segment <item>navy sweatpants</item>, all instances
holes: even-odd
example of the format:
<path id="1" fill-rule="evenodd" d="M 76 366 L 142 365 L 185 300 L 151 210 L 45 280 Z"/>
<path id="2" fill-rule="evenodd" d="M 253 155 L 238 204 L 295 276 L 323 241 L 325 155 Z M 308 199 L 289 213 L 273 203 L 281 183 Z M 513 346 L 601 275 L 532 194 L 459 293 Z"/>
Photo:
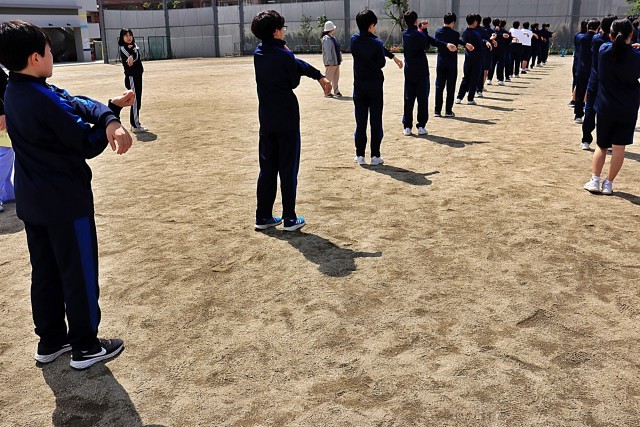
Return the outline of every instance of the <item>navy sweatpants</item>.
<path id="1" fill-rule="evenodd" d="M 456 86 L 458 69 L 457 71 L 457 61 L 446 62 L 442 61 L 437 63 L 437 70 L 435 86 L 436 86 L 435 105 L 435 112 L 442 113 L 443 97 L 445 87 L 447 91 L 447 95 L 445 107 L 445 113 L 451 113 L 453 108 Z"/>
<path id="2" fill-rule="evenodd" d="M 505 75 L 505 52 L 500 52 L 495 54 L 492 58 L 492 66 L 489 72 L 488 79 L 493 81 L 494 74 L 497 73 L 497 77 L 498 81 L 504 81 Z"/>
<path id="3" fill-rule="evenodd" d="M 589 79 L 589 75 L 578 75 L 576 79 L 576 99 L 574 109 L 574 113 L 576 118 L 580 118 L 584 117 L 585 96 L 587 89 Z"/>
<path id="4" fill-rule="evenodd" d="M 428 75 L 417 78 L 410 78 L 405 75 L 404 90 L 404 114 L 402 119 L 403 127 L 406 128 L 412 128 L 413 124 L 413 111 L 414 105 L 417 99 L 417 127 L 425 127 L 428 120 L 428 98 L 430 91 L 429 75 Z"/>
<path id="5" fill-rule="evenodd" d="M 90 349 L 96 341 L 101 314 L 98 302 L 99 295 L 97 241 L 94 217 L 85 217 L 70 223 L 59 225 L 37 225 L 25 222 L 25 227 L 32 268 L 31 299 L 35 333 L 39 336 L 42 345 L 51 348 L 70 343 L 74 351 Z"/>
<path id="6" fill-rule="evenodd" d="M 593 142 L 593 136 L 592 134 L 596 127 L 596 113 L 594 109 L 595 102 L 597 97 L 597 88 L 595 89 L 589 85 L 587 91 L 587 97 L 585 107 L 584 117 L 582 127 L 583 136 L 581 141 L 589 143 Z"/>
<path id="7" fill-rule="evenodd" d="M 282 217 L 286 219 L 296 219 L 295 207 L 297 186 L 297 177 L 299 168 L 301 143 L 299 127 L 288 130 L 260 130 L 259 143 L 259 157 L 260 171 L 257 186 L 257 201 L 256 220 L 265 220 L 273 217 L 272 211 L 277 191 L 277 180 L 279 175 L 283 208 Z"/>
<path id="8" fill-rule="evenodd" d="M 481 57 L 472 61 L 465 59 L 463 70 L 464 74 L 461 83 L 457 97 L 459 99 L 463 99 L 466 93 L 468 92 L 468 100 L 471 101 L 474 99 L 480 73 L 482 69 L 482 62 Z"/>
<path id="9" fill-rule="evenodd" d="M 353 98 L 356 123 L 356 128 L 354 136 L 355 140 L 356 156 L 364 156 L 367 143 L 367 135 L 366 133 L 368 117 L 370 121 L 371 131 L 371 157 L 380 157 L 380 148 L 383 135 L 382 121 L 383 103 L 383 86 L 381 81 L 380 84 L 362 87 L 354 86 Z"/>

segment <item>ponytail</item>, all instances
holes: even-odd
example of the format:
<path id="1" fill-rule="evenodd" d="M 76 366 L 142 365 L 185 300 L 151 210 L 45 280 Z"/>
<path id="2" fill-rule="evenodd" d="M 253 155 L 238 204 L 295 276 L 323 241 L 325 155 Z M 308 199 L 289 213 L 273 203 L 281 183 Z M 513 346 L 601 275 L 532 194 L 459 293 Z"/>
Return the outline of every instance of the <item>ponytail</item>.
<path id="1" fill-rule="evenodd" d="M 627 19 L 620 19 L 615 21 L 614 21 L 611 27 L 611 38 L 613 39 L 612 54 L 615 62 L 620 61 L 624 57 L 627 52 L 627 40 L 632 33 L 633 30 L 632 25 Z"/>

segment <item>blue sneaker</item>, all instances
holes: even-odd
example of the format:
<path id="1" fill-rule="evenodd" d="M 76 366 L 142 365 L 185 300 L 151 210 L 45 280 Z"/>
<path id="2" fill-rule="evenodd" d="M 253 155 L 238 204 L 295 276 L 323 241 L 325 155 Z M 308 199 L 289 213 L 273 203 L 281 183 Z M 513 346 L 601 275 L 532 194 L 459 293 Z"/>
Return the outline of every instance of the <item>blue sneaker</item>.
<path id="1" fill-rule="evenodd" d="M 305 226 L 307 224 L 306 223 L 303 217 L 299 217 L 295 219 L 285 219 L 284 222 L 284 228 L 282 228 L 286 231 L 295 231 Z"/>
<path id="2" fill-rule="evenodd" d="M 255 227 L 256 230 L 265 230 L 269 228 L 274 227 L 281 224 L 282 222 L 282 218 L 280 217 L 274 217 L 260 220 L 256 220 Z"/>

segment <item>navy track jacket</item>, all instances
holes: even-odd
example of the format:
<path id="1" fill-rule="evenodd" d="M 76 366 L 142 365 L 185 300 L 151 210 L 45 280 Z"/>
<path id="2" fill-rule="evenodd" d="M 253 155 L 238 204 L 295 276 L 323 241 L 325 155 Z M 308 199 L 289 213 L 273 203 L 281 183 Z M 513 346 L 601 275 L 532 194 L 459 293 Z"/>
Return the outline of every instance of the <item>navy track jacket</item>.
<path id="1" fill-rule="evenodd" d="M 472 61 L 478 61 L 482 60 L 482 50 L 483 40 L 480 33 L 473 28 L 468 28 L 463 31 L 461 37 L 461 41 L 466 45 L 467 43 L 473 45 L 474 49 L 475 50 L 471 51 L 465 48 L 465 60 Z"/>
<path id="2" fill-rule="evenodd" d="M 277 39 L 268 39 L 259 44 L 254 52 L 254 63 L 259 103 L 259 118 L 261 131 L 284 131 L 299 128 L 300 115 L 298 102 L 293 90 L 299 85 L 301 76 L 306 76 L 315 80 L 320 80 L 323 76 L 320 71 L 304 61 L 296 58 L 293 53 L 285 48 L 285 42 Z"/>
<path id="3" fill-rule="evenodd" d="M 577 38 L 577 47 L 578 57 L 577 76 L 584 78 L 589 78 L 592 68 L 592 57 L 591 53 L 592 41 L 595 35 L 594 31 L 588 31 L 587 33 L 579 35 Z"/>
<path id="4" fill-rule="evenodd" d="M 613 55 L 612 43 L 604 43 L 600 49 L 598 59 L 597 78 L 599 83 L 597 96 L 594 108 L 599 115 L 619 121 L 636 123 L 640 106 L 640 84 L 638 80 L 640 76 L 640 53 L 633 49 L 630 45 L 626 45 L 621 59 L 616 61 Z"/>
<path id="5" fill-rule="evenodd" d="M 125 74 L 127 76 L 131 76 L 142 75 L 144 70 L 142 63 L 138 46 L 135 43 L 131 45 L 119 45 L 121 61 L 124 68 Z M 133 56 L 134 60 L 133 65 L 129 66 L 127 63 L 128 58 Z"/>
<path id="6" fill-rule="evenodd" d="M 25 222 L 42 225 L 53 225 L 71 222 L 80 218 L 93 215 L 93 196 L 91 186 L 92 171 L 85 161 L 100 154 L 108 144 L 105 131 L 107 124 L 117 119 L 119 108 L 111 106 L 116 110 L 116 114 L 106 106 L 88 98 L 71 96 L 66 91 L 47 84 L 44 78 L 38 78 L 23 74 L 11 72 L 5 96 L 5 108 L 8 132 L 15 152 L 15 187 L 17 216 Z"/>
<path id="7" fill-rule="evenodd" d="M 418 31 L 417 26 L 409 26 L 403 33 L 404 67 L 405 76 L 417 79 L 429 74 L 428 61 L 424 52 L 432 46 L 440 48 L 441 47 L 446 48 L 446 43 L 432 37 L 428 33 Z"/>
<path id="8" fill-rule="evenodd" d="M 354 87 L 376 85 L 380 85 L 384 80 L 384 76 L 382 69 L 385 65 L 387 56 L 393 57 L 393 54 L 388 53 L 385 49 L 383 43 L 373 34 L 367 32 L 352 34 L 350 42 L 350 48 L 354 61 Z"/>
<path id="9" fill-rule="evenodd" d="M 447 26 L 444 26 L 435 31 L 435 38 L 445 43 L 445 46 L 438 46 L 438 60 L 439 62 L 455 64 L 457 61 L 458 52 L 456 51 L 452 52 L 446 47 L 446 43 L 451 43 L 457 46 L 463 43 L 460 39 L 460 33 Z"/>

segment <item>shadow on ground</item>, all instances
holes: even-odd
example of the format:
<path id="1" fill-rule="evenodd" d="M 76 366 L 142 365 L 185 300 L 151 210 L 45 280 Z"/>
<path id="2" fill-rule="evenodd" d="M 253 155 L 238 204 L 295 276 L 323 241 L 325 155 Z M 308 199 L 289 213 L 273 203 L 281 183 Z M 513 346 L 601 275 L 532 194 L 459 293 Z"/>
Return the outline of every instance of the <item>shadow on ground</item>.
<path id="1" fill-rule="evenodd" d="M 74 371 L 68 364 L 68 357 L 59 357 L 57 361 L 44 365 L 38 364 L 42 371 L 44 379 L 53 392 L 56 400 L 56 407 L 52 416 L 52 425 L 57 426 L 73 427 L 102 425 L 105 426 L 117 426 L 140 427 L 144 426 L 140 416 L 126 391 L 118 382 L 105 364 L 99 363 L 84 371 Z"/>
<path id="2" fill-rule="evenodd" d="M 383 252 L 360 252 L 345 248 L 341 248 L 329 240 L 314 234 L 301 231 L 295 232 L 286 232 L 273 228 L 263 231 L 267 235 L 287 242 L 296 249 L 308 260 L 313 263 L 318 265 L 318 269 L 322 274 L 332 277 L 344 277 L 349 275 L 356 270 L 355 258 L 381 257 Z"/>
<path id="3" fill-rule="evenodd" d="M 20 232 L 24 229 L 24 224 L 16 215 L 16 207 L 15 203 L 8 204 L 6 203 L 2 206 L 4 206 L 5 211 L 0 213 L 0 235 L 13 234 Z"/>
<path id="4" fill-rule="evenodd" d="M 360 166 L 371 171 L 385 175 L 397 180 L 408 184 L 421 186 L 424 185 L 431 185 L 432 181 L 426 178 L 429 176 L 434 175 L 439 173 L 439 171 L 421 173 L 398 167 L 383 164 L 375 166 L 367 165 L 362 165 Z"/>
<path id="5" fill-rule="evenodd" d="M 616 191 L 614 191 L 613 194 L 615 196 L 631 202 L 632 204 L 640 206 L 640 196 L 638 196 L 628 193 Z"/>
<path id="6" fill-rule="evenodd" d="M 463 122 L 475 124 L 489 125 L 493 125 L 496 123 L 492 121 L 485 119 L 478 119 L 466 117 L 456 116 L 450 119 L 455 120 Z"/>
<path id="7" fill-rule="evenodd" d="M 484 141 L 465 141 L 453 139 L 441 136 L 427 135 L 425 139 L 439 144 L 446 145 L 453 148 L 462 148 L 467 145 L 482 144 L 487 144 L 490 142 Z"/>
<path id="8" fill-rule="evenodd" d="M 140 132 L 142 133 L 138 133 L 134 134 L 137 141 L 144 142 L 152 142 L 157 140 L 157 135 L 151 132 Z"/>

